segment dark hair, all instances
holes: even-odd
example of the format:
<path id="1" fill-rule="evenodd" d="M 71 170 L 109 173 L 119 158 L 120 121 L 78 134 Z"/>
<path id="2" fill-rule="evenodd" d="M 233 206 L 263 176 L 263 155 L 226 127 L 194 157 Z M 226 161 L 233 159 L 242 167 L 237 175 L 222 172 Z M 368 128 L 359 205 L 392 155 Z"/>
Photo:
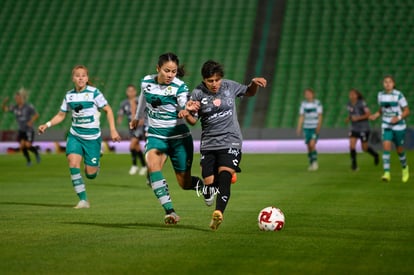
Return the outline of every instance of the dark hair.
<path id="1" fill-rule="evenodd" d="M 222 64 L 219 63 L 213 60 L 209 60 L 205 62 L 202 67 L 201 72 L 203 79 L 209 78 L 216 74 L 223 78 L 224 74 L 224 70 Z"/>
<path id="2" fill-rule="evenodd" d="M 136 90 L 136 86 L 133 84 L 129 84 L 128 83 L 127 88 L 132 88 Z"/>
<path id="3" fill-rule="evenodd" d="M 394 83 L 393 89 L 397 88 L 395 87 L 396 85 L 395 84 L 396 82 L 393 76 L 391 75 L 386 75 L 383 77 L 383 81 L 388 78 L 392 80 Z"/>
<path id="4" fill-rule="evenodd" d="M 183 77 L 185 74 L 184 66 L 179 64 L 179 60 L 177 55 L 171 52 L 167 52 L 169 53 L 165 53 L 159 56 L 158 63 L 158 67 L 162 67 L 165 63 L 170 62 L 170 61 L 176 63 L 177 67 L 177 74 L 175 74 L 179 77 Z"/>
<path id="5" fill-rule="evenodd" d="M 361 92 L 358 90 L 354 88 L 353 88 L 349 91 L 351 92 L 355 92 L 357 96 L 358 101 L 359 100 L 363 100 L 364 98 Z"/>

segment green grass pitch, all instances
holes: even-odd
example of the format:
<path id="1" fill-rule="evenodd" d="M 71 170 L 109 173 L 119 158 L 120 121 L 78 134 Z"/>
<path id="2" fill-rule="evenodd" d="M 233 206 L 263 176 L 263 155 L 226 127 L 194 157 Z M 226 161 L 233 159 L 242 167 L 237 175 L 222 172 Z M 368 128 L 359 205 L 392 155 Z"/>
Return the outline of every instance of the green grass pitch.
<path id="1" fill-rule="evenodd" d="M 308 173 L 305 154 L 244 155 L 238 182 L 232 186 L 232 197 L 219 230 L 213 233 L 208 227 L 213 209 L 205 206 L 202 198 L 198 198 L 193 191 L 182 191 L 175 181 L 169 162 L 164 169 L 176 211 L 182 218 L 177 226 L 164 226 L 162 209 L 143 177 L 128 175 L 129 155 L 107 154 L 103 156 L 101 173 L 95 181 L 86 180 L 88 194 L 91 205 L 91 209 L 77 210 L 72 208 L 78 201 L 72 187 L 64 155 L 44 155 L 41 164 L 26 168 L 22 155 L 0 155 L 0 274 L 379 274 L 414 273 L 414 177 L 404 185 L 400 179 L 400 167 L 396 154 L 392 155 L 392 182 L 384 183 L 379 180 L 382 172 L 381 167 L 375 167 L 371 158 L 365 154 L 359 154 L 360 172 L 350 172 L 348 154 L 319 155 L 320 171 Z M 285 228 L 279 232 L 260 232 L 257 226 L 257 217 L 260 209 L 273 205 L 281 208 L 286 216 Z M 195 155 L 194 173 L 199 175 L 199 155 Z M 414 153 L 408 153 L 409 162 L 414 169 Z"/>

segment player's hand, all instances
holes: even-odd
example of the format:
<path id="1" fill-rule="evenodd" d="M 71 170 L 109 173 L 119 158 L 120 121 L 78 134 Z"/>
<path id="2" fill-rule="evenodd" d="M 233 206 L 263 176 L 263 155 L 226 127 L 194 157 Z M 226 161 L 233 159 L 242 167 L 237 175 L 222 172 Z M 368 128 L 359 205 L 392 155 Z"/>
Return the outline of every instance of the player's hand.
<path id="1" fill-rule="evenodd" d="M 379 117 L 379 113 L 374 113 L 376 114 L 373 114 L 369 116 L 369 120 L 375 120 Z"/>
<path id="2" fill-rule="evenodd" d="M 39 126 L 38 129 L 38 133 L 39 135 L 44 133 L 48 127 L 47 126 L 46 124 L 43 124 Z"/>
<path id="3" fill-rule="evenodd" d="M 200 103 L 199 101 L 189 100 L 186 104 L 186 110 L 190 112 L 198 112 L 198 111 L 200 107 Z"/>
<path id="4" fill-rule="evenodd" d="M 394 124 L 398 123 L 400 120 L 398 116 L 395 116 L 391 118 L 391 123 Z"/>
<path id="5" fill-rule="evenodd" d="M 267 80 L 265 78 L 261 77 L 257 77 L 252 79 L 252 83 L 253 83 L 260 87 L 266 87 L 267 83 Z"/>
<path id="6" fill-rule="evenodd" d="M 33 121 L 28 121 L 27 124 L 27 126 L 32 127 L 33 125 Z"/>
<path id="7" fill-rule="evenodd" d="M 351 116 L 351 121 L 355 122 L 359 120 L 359 117 L 357 116 Z"/>
<path id="8" fill-rule="evenodd" d="M 120 142 L 121 140 L 121 138 L 119 134 L 116 129 L 112 129 L 111 132 L 110 131 L 112 141 L 116 142 Z"/>
<path id="9" fill-rule="evenodd" d="M 129 126 L 131 130 L 137 128 L 139 121 L 140 120 L 133 119 L 129 124 Z"/>
<path id="10" fill-rule="evenodd" d="M 184 118 L 190 115 L 190 113 L 186 110 L 181 110 L 178 114 L 178 118 Z"/>
<path id="11" fill-rule="evenodd" d="M 143 119 L 139 119 L 138 122 L 138 127 L 140 127 L 144 126 L 145 120 Z"/>

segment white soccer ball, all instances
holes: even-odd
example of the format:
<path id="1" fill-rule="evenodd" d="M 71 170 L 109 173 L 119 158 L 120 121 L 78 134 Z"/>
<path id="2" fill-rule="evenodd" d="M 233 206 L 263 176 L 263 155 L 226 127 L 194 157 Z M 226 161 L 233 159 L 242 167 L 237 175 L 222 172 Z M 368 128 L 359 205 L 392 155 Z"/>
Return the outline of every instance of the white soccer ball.
<path id="1" fill-rule="evenodd" d="M 261 231 L 280 231 L 284 226 L 285 221 L 285 217 L 282 211 L 278 208 L 271 206 L 270 206 L 261 210 L 258 217 L 258 225 Z"/>

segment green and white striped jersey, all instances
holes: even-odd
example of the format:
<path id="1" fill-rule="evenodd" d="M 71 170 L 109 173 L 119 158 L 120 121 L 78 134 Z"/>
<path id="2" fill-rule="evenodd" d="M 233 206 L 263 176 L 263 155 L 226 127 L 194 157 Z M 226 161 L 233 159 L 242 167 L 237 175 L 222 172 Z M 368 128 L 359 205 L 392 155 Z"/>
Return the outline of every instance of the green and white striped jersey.
<path id="1" fill-rule="evenodd" d="M 67 92 L 63 100 L 60 110 L 64 112 L 72 111 L 72 124 L 70 130 L 71 134 L 86 140 L 93 140 L 99 138 L 101 134 L 100 127 L 100 109 L 104 107 L 108 104 L 102 93 L 95 87 L 88 86 L 82 91 L 78 92 L 74 89 Z"/>
<path id="2" fill-rule="evenodd" d="M 406 123 L 403 119 L 393 125 L 391 122 L 392 117 L 402 115 L 403 109 L 408 106 L 407 101 L 403 94 L 399 91 L 395 89 L 388 93 L 384 91 L 380 91 L 378 94 L 378 103 L 381 109 L 382 115 L 382 129 L 402 130 L 406 129 Z"/>
<path id="3" fill-rule="evenodd" d="M 304 116 L 303 128 L 306 129 L 316 129 L 318 125 L 318 118 L 320 114 L 322 114 L 323 110 L 322 106 L 319 100 L 316 99 L 311 102 L 305 100 L 301 102 L 299 113 Z"/>
<path id="4" fill-rule="evenodd" d="M 189 93 L 187 85 L 180 79 L 176 78 L 168 85 L 159 84 L 156 80 L 157 75 L 149 75 L 141 80 L 141 92 L 138 105 L 136 118 L 143 119 L 144 109 L 146 112 L 149 127 L 148 132 L 148 136 L 164 139 L 172 139 L 185 137 L 190 135 L 190 131 L 185 122 L 184 119 L 178 118 L 178 113 L 185 108 Z"/>

